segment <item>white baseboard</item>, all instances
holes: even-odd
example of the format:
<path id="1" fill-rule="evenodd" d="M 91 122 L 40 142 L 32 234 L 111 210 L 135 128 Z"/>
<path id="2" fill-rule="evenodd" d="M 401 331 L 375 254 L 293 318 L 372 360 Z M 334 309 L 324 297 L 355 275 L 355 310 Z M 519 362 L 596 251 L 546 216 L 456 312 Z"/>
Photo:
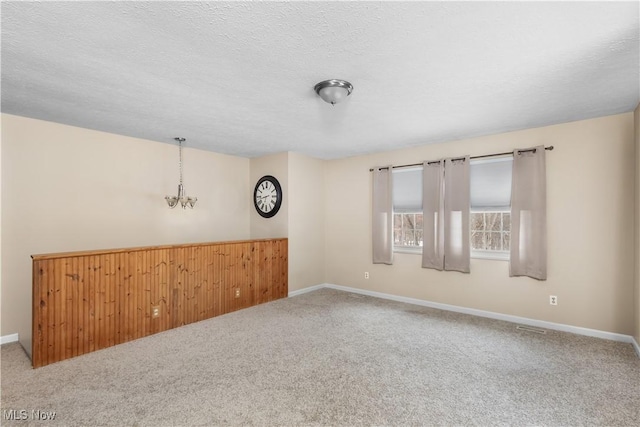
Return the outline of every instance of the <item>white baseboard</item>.
<path id="1" fill-rule="evenodd" d="M 16 334 L 12 334 L 0 337 L 0 345 L 19 341 L 19 338 L 18 333 L 14 333 Z"/>
<path id="2" fill-rule="evenodd" d="M 632 345 L 633 345 L 637 355 L 640 359 L 640 345 L 632 336 Z"/>
<path id="3" fill-rule="evenodd" d="M 293 291 L 288 292 L 288 297 L 292 297 L 310 292 L 318 290 L 324 288 L 328 286 L 327 284 L 320 284 L 316 285 L 301 289 Z"/>
<path id="4" fill-rule="evenodd" d="M 295 295 L 313 291 L 323 288 L 327 288 L 385 299 L 432 308 L 488 318 L 541 328 L 572 333 L 576 334 L 632 344 L 640 358 L 640 347 L 632 336 L 569 325 L 550 322 L 493 312 L 446 304 L 406 297 L 332 284 L 326 283 L 306 288 L 298 291 L 294 291 Z M 288 295 L 292 296 L 293 292 Z"/>

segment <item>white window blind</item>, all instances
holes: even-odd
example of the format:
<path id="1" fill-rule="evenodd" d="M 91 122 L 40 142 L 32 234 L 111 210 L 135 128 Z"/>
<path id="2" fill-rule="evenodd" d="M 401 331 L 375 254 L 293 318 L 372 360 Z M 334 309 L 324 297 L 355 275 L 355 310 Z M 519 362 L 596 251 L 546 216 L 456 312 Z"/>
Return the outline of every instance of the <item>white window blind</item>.
<path id="1" fill-rule="evenodd" d="M 394 212 L 401 213 L 405 213 L 422 212 L 422 167 L 406 168 L 393 170 L 393 206 Z"/>
<path id="2" fill-rule="evenodd" d="M 472 210 L 489 211 L 504 211 L 510 209 L 511 201 L 511 194 L 512 172 L 513 159 L 511 156 L 499 158 L 472 160 L 470 164 L 470 201 Z"/>

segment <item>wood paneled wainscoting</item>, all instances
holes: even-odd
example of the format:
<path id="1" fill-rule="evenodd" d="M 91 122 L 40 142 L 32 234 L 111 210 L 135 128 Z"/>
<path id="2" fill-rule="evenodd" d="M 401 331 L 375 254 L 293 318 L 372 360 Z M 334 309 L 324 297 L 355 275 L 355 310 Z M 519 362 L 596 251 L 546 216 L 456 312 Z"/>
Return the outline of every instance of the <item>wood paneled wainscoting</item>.
<path id="1" fill-rule="evenodd" d="M 191 323 L 284 297 L 288 295 L 288 239 L 266 239 L 259 240 L 163 246 L 41 255 L 33 255 L 33 340 L 32 363 L 35 368 Z"/>

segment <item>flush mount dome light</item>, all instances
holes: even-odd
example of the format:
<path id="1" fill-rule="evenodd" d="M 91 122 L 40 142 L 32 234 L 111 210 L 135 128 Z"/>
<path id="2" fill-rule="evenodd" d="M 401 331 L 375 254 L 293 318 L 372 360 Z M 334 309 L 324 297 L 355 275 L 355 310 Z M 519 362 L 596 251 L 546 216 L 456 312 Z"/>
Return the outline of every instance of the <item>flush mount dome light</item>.
<path id="1" fill-rule="evenodd" d="M 336 79 L 331 79 L 316 84 L 314 88 L 315 91 L 324 101 L 333 105 L 340 102 L 348 96 L 350 95 L 353 89 L 353 85 L 347 81 Z"/>

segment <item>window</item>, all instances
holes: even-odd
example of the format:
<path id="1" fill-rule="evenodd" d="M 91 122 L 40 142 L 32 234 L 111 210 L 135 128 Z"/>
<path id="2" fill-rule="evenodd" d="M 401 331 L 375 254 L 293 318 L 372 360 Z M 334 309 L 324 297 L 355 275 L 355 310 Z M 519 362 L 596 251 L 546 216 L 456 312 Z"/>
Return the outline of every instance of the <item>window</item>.
<path id="1" fill-rule="evenodd" d="M 423 226 L 422 221 L 423 217 L 422 213 L 394 213 L 394 248 L 399 249 L 415 249 L 421 247 L 423 243 Z"/>
<path id="2" fill-rule="evenodd" d="M 470 196 L 471 200 L 470 225 L 470 241 L 471 257 L 509 260 L 510 238 L 511 173 L 513 160 L 511 156 L 472 160 L 470 164 Z M 393 169 L 393 230 L 394 252 L 421 252 L 423 227 L 422 208 L 422 167 Z"/>
<path id="3" fill-rule="evenodd" d="M 510 245 L 510 211 L 494 212 L 472 211 L 470 215 L 470 230 L 471 236 L 470 241 L 470 245 L 472 252 L 472 256 L 479 257 L 483 255 L 490 255 L 486 252 L 503 253 L 508 256 Z"/>
<path id="4" fill-rule="evenodd" d="M 422 167 L 406 168 L 393 170 L 393 233 L 394 251 L 417 252 L 421 252 L 423 238 L 422 209 Z"/>
<path id="5" fill-rule="evenodd" d="M 471 202 L 470 225 L 470 242 L 471 256 L 475 258 L 509 259 L 510 234 L 511 175 L 513 158 L 507 157 L 473 160 L 470 165 L 470 186 Z"/>

